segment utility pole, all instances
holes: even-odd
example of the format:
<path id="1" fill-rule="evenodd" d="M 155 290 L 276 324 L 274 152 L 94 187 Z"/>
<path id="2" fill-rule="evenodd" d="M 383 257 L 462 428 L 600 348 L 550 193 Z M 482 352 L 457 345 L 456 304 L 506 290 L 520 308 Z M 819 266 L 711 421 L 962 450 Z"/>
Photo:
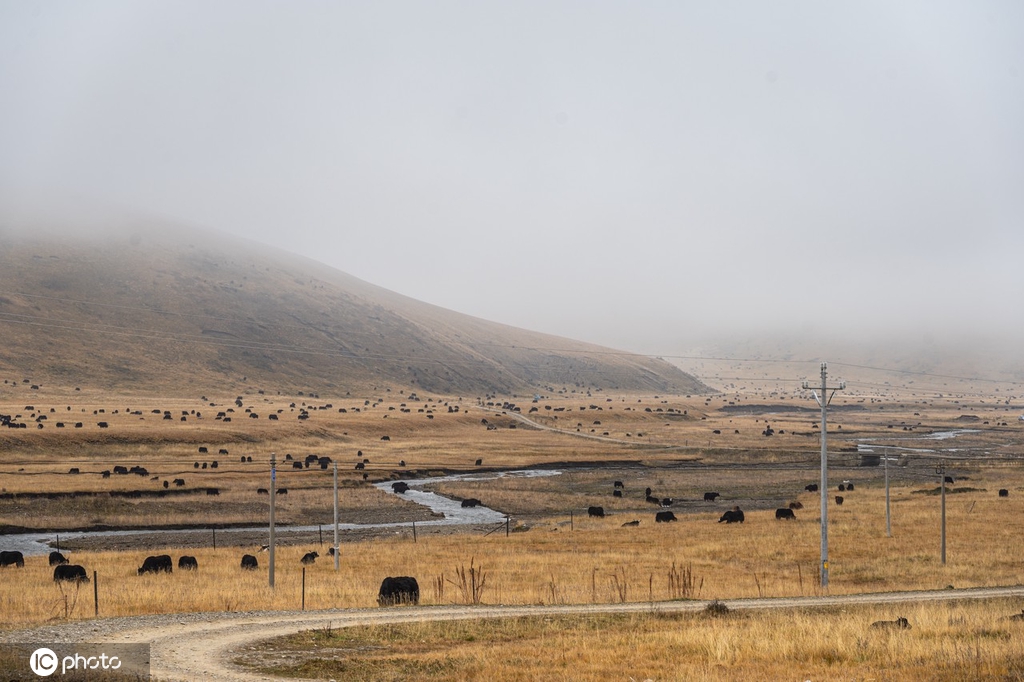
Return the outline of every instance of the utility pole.
<path id="1" fill-rule="evenodd" d="M 339 506 L 338 483 L 338 464 L 336 460 L 334 462 L 334 541 L 333 546 L 334 552 L 334 566 L 336 573 L 340 568 L 339 533 Z"/>
<path id="2" fill-rule="evenodd" d="M 940 476 L 941 486 L 941 562 L 944 566 L 946 563 L 946 489 L 945 485 L 946 481 L 946 473 L 945 465 L 943 464 L 936 468 L 936 473 Z"/>
<path id="3" fill-rule="evenodd" d="M 828 547 L 827 506 L 828 501 L 827 476 L 827 408 L 836 391 L 845 389 L 845 382 L 840 382 L 839 386 L 830 388 L 827 385 L 827 363 L 821 362 L 821 392 L 820 397 L 816 392 L 812 393 L 821 408 L 821 422 L 820 426 L 821 436 L 820 492 L 821 520 L 821 561 L 820 566 L 821 584 L 822 590 L 827 590 L 829 572 Z M 809 389 L 808 382 L 803 382 L 803 389 Z M 832 394 L 828 395 L 830 389 Z"/>
<path id="4" fill-rule="evenodd" d="M 888 466 L 888 448 L 883 448 L 883 456 L 885 460 L 885 488 L 886 510 L 886 527 L 887 537 L 892 537 L 891 528 L 890 501 L 889 469 Z"/>
<path id="5" fill-rule="evenodd" d="M 275 489 L 276 485 L 276 454 L 271 452 L 271 477 L 269 493 L 270 508 L 269 515 L 269 584 L 270 588 L 274 588 L 275 584 L 275 501 L 276 493 Z"/>

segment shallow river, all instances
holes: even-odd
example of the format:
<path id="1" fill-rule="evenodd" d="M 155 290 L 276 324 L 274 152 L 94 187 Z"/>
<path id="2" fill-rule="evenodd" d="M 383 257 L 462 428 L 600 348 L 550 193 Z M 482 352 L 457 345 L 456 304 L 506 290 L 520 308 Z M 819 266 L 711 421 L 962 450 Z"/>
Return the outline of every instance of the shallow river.
<path id="1" fill-rule="evenodd" d="M 504 478 L 519 478 L 542 477 L 560 475 L 561 471 L 547 470 L 523 470 L 519 471 L 464 474 L 418 479 L 401 479 L 411 487 L 402 496 L 410 501 L 428 507 L 434 514 L 442 514 L 443 518 L 415 522 L 421 526 L 485 524 L 504 522 L 505 514 L 482 506 L 463 508 L 460 502 L 422 489 L 424 485 L 449 481 L 480 481 Z M 27 556 L 32 555 L 48 554 L 52 549 L 51 545 L 57 538 L 57 532 L 0 535 L 0 550 L 17 550 Z M 177 530 L 125 530 L 60 532 L 60 540 L 65 540 L 98 537 L 128 537 L 134 535 L 167 535 L 169 544 L 175 534 L 195 533 L 198 528 Z M 412 526 L 411 522 L 367 524 L 339 523 L 339 530 Z M 285 534 L 291 532 L 310 532 L 325 528 L 333 529 L 333 524 L 304 526 L 275 526 L 276 534 Z M 216 529 L 218 534 L 269 531 L 266 525 L 241 528 Z M 392 485 L 396 480 L 373 484 L 379 489 L 393 495 Z"/>

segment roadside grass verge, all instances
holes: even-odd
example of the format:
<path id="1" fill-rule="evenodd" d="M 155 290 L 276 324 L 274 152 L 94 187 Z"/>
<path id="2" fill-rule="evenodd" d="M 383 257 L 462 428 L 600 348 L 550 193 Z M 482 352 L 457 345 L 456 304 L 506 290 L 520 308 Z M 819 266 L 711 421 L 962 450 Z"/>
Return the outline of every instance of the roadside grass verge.
<path id="1" fill-rule="evenodd" d="M 1016 599 L 981 602 L 955 602 L 912 605 L 788 610 L 734 611 L 716 615 L 710 613 L 556 616 L 428 622 L 313 630 L 258 644 L 234 659 L 237 664 L 259 673 L 302 678 L 364 680 L 423 679 L 427 680 L 638 679 L 693 680 L 805 679 L 906 679 L 937 680 L 1018 679 L 1024 672 L 1024 624 L 1002 618 L 1016 607 Z M 910 630 L 880 630 L 869 627 L 875 620 L 888 620 L 903 616 L 913 625 Z"/>

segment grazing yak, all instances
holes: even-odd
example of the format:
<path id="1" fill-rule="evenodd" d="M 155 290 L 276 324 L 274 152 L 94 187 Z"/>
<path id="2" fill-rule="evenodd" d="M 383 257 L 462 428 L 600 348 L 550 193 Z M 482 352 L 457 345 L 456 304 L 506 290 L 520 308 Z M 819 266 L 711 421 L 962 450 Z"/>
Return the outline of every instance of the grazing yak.
<path id="1" fill-rule="evenodd" d="M 776 509 L 775 513 L 775 517 L 777 520 L 782 519 L 795 519 L 796 518 L 793 510 L 787 507 L 785 508 L 780 508 Z"/>
<path id="2" fill-rule="evenodd" d="M 661 522 L 670 522 L 677 521 L 676 517 L 672 511 L 662 511 L 656 513 L 655 521 L 660 523 Z"/>
<path id="3" fill-rule="evenodd" d="M 90 582 L 85 569 L 81 565 L 64 564 L 54 566 L 53 578 L 54 582 L 60 582 L 64 581 L 71 582 Z"/>
<path id="4" fill-rule="evenodd" d="M 179 570 L 188 570 L 190 571 L 199 569 L 197 560 L 194 556 L 184 555 L 178 559 L 178 566 Z"/>
<path id="5" fill-rule="evenodd" d="M 808 485 L 804 487 L 807 492 L 815 492 L 819 490 L 818 484 L 808 484 Z"/>
<path id="6" fill-rule="evenodd" d="M 901 629 L 911 629 L 911 626 L 905 617 L 900 617 L 891 621 L 882 620 L 873 622 L 870 627 L 874 629 L 882 629 L 886 630 Z"/>
<path id="7" fill-rule="evenodd" d="M 461 501 L 461 507 L 466 508 L 470 508 L 475 507 L 481 504 L 480 500 L 476 498 L 468 498 Z"/>
<path id="8" fill-rule="evenodd" d="M 719 522 L 720 523 L 724 522 L 728 524 L 735 523 L 743 523 L 745 519 L 743 513 L 738 506 L 732 510 L 728 510 L 720 517 Z"/>
<path id="9" fill-rule="evenodd" d="M 588 509 L 588 516 L 593 517 L 604 518 L 605 514 L 603 507 L 599 506 L 589 506 Z"/>
<path id="10" fill-rule="evenodd" d="M 409 489 L 409 485 L 405 482 L 399 481 L 392 484 L 392 489 L 394 493 L 401 494 L 407 492 Z"/>
<path id="11" fill-rule="evenodd" d="M 841 506 L 842 505 L 844 501 L 844 497 L 842 496 L 837 496 L 839 495 L 835 496 L 835 502 L 837 506 Z"/>
<path id="12" fill-rule="evenodd" d="M 717 492 L 705 492 L 703 497 L 704 501 L 709 502 L 713 502 L 721 495 Z"/>
<path id="13" fill-rule="evenodd" d="M 256 557 L 252 555 L 246 554 L 241 557 L 241 568 L 247 570 L 254 570 L 258 569 L 258 562 Z"/>
<path id="14" fill-rule="evenodd" d="M 312 551 L 305 554 L 299 561 L 304 565 L 309 565 L 314 564 L 316 559 L 319 555 L 317 551 Z"/>
<path id="15" fill-rule="evenodd" d="M 60 565 L 69 563 L 68 559 L 61 552 L 57 551 L 50 551 L 48 559 L 50 566 Z"/>
<path id="16" fill-rule="evenodd" d="M 419 588 L 417 580 L 413 577 L 402 576 L 398 577 L 388 577 L 383 580 L 379 589 L 378 602 L 379 606 L 390 606 L 398 604 L 404 604 L 417 605 L 419 600 Z"/>
<path id="17" fill-rule="evenodd" d="M 1001 497 L 1008 497 L 1008 489 L 1000 489 L 998 492 L 998 496 Z"/>
<path id="18" fill-rule="evenodd" d="M 622 498 L 622 490 L 615 489 L 617 490 L 613 490 L 613 497 L 620 498 Z"/>
<path id="19" fill-rule="evenodd" d="M 162 555 L 150 556 L 145 559 L 142 566 L 137 569 L 138 575 L 142 575 L 146 573 L 155 573 L 162 572 L 171 573 L 173 565 L 170 555 Z"/>
<path id="20" fill-rule="evenodd" d="M 21 551 L 0 551 L 0 567 L 12 566 L 20 567 L 24 567 L 24 557 Z"/>

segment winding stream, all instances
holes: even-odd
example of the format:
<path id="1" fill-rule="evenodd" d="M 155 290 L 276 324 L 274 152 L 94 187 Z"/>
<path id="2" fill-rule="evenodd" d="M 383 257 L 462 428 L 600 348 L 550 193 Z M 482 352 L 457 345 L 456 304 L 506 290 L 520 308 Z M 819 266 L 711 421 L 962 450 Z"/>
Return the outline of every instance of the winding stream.
<path id="1" fill-rule="evenodd" d="M 888 445 L 878 444 L 878 441 L 889 441 L 893 438 L 879 438 L 860 438 L 857 442 L 858 452 L 866 454 L 876 454 L 876 449 L 884 452 L 890 461 L 902 454 L 921 454 L 952 453 L 961 452 L 960 448 L 945 447 L 937 449 L 935 448 L 913 447 L 901 445 Z M 978 429 L 954 429 L 956 430 L 940 431 L 928 434 L 902 437 L 898 440 L 925 441 L 941 442 L 954 439 L 962 435 L 978 433 Z"/>
<path id="2" fill-rule="evenodd" d="M 481 481 L 505 478 L 528 478 L 560 475 L 562 471 L 550 470 L 520 470 L 518 471 L 463 474 L 417 479 L 400 479 L 411 487 L 400 495 L 410 501 L 427 507 L 435 514 L 441 514 L 441 518 L 415 522 L 421 526 L 495 524 L 505 521 L 505 515 L 492 509 L 482 506 L 463 508 L 460 502 L 420 488 L 430 484 L 454 481 Z M 0 534 L 0 549 L 21 551 L 25 556 L 47 554 L 52 550 L 50 544 L 59 534 L 52 532 Z M 59 533 L 61 540 L 69 540 L 105 537 L 129 537 L 135 535 L 166 535 L 169 543 L 174 535 L 193 533 L 204 530 L 200 528 L 166 530 L 145 530 L 73 531 Z M 371 528 L 410 527 L 412 522 L 368 524 L 339 523 L 339 530 L 350 530 Z M 278 525 L 275 529 L 276 533 L 311 532 L 329 526 L 324 524 L 304 526 Z M 267 525 L 247 527 L 216 529 L 221 534 L 268 531 Z M 399 481 L 385 481 L 373 485 L 388 494 L 394 494 L 392 484 Z"/>

